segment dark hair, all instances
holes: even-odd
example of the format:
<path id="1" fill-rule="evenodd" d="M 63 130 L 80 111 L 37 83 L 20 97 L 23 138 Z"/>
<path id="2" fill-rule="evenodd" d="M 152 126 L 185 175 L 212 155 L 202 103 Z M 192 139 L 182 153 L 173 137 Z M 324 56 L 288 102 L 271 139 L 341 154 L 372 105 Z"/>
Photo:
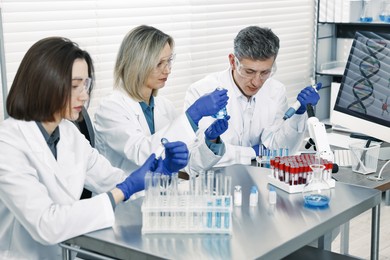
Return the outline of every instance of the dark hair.
<path id="1" fill-rule="evenodd" d="M 73 64 L 76 59 L 81 59 L 85 60 L 88 66 L 88 75 L 94 80 L 94 70 L 92 60 L 88 52 L 81 50 L 77 44 L 66 38 L 58 37 L 49 37 L 36 42 L 27 52 L 23 58 L 16 74 L 7 98 L 7 111 L 10 116 L 16 119 L 28 121 L 54 121 L 54 115 L 59 112 L 64 116 L 67 106 L 70 106 L 70 102 L 72 86 L 72 72 Z M 93 89 L 91 85 L 90 91 Z"/>
<path id="2" fill-rule="evenodd" d="M 234 53 L 236 57 L 240 60 L 244 58 L 248 58 L 254 60 L 265 60 L 277 56 L 279 49 L 279 38 L 273 33 L 271 29 L 254 26 L 250 26 L 241 30 L 237 35 L 234 40 Z"/>

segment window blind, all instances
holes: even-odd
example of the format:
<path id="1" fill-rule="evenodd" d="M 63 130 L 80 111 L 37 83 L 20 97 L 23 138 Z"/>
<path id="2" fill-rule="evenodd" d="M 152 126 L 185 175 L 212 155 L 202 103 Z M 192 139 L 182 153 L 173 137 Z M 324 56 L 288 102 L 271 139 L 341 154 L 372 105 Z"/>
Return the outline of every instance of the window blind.
<path id="1" fill-rule="evenodd" d="M 65 36 L 76 42 L 93 56 L 96 72 L 96 86 L 91 97 L 89 113 L 93 115 L 101 99 L 113 90 L 113 70 L 119 45 L 127 32 L 140 24 L 147 24 L 158 28 L 174 37 L 176 44 L 176 60 L 166 86 L 158 92 L 173 101 L 179 113 L 182 109 L 184 96 L 189 85 L 211 72 L 223 70 L 228 67 L 228 54 L 232 52 L 234 38 L 240 29 L 250 25 L 269 27 L 278 35 L 281 41 L 280 53 L 277 59 L 278 71 L 274 77 L 286 84 L 290 104 L 294 101 L 298 92 L 308 84 L 313 68 L 314 1 L 310 0 L 179 0 L 160 1 L 150 0 L 139 1 L 117 0 L 1 0 L 1 5 L 3 20 L 3 29 L 8 88 L 10 87 L 21 60 L 30 46 L 37 41 L 48 36 Z"/>

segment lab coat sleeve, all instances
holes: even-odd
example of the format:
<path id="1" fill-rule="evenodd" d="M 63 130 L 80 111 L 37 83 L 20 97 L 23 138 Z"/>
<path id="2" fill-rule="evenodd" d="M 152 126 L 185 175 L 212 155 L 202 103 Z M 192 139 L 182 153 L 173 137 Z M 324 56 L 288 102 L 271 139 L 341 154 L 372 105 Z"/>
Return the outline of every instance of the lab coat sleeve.
<path id="1" fill-rule="evenodd" d="M 57 203 L 53 201 L 46 186 L 40 181 L 44 176 L 39 174 L 36 168 L 31 166 L 29 159 L 20 147 L 16 147 L 11 143 L 7 143 L 0 140 L 0 151 L 8 151 L 0 155 L 0 197 L 2 201 L 9 210 L 34 239 L 40 243 L 46 245 L 55 244 L 73 237 L 96 230 L 112 226 L 114 222 L 114 213 L 107 194 L 102 194 L 86 200 L 68 199 L 66 203 Z M 7 137 L 1 139 L 4 141 Z"/>
<path id="2" fill-rule="evenodd" d="M 142 111 L 143 110 L 135 111 L 140 104 L 128 98 L 124 99 L 108 99 L 101 103 L 99 108 L 95 115 L 95 124 L 97 147 L 101 153 L 111 159 L 116 156 L 120 156 L 125 160 L 129 160 L 138 166 L 142 165 L 151 154 L 156 151 L 161 142 L 161 138 L 165 137 L 170 141 L 182 141 L 189 146 L 194 140 L 196 136 L 185 114 L 177 116 L 173 107 L 167 102 L 155 99 L 155 124 L 156 132 L 151 135 Z M 129 106 L 132 101 L 133 106 Z"/>
<path id="3" fill-rule="evenodd" d="M 91 152 L 88 161 L 88 165 L 86 179 L 85 187 L 91 191 L 95 194 L 103 193 L 111 190 L 115 188 L 116 184 L 120 183 L 124 181 L 127 175 L 121 170 L 117 168 L 111 166 L 110 162 L 103 156 L 99 154 L 97 150 L 91 147 Z"/>
<path id="4" fill-rule="evenodd" d="M 215 167 L 225 167 L 234 164 L 250 165 L 251 164 L 251 160 L 255 158 L 256 155 L 254 149 L 251 147 L 246 147 L 225 143 L 225 148 L 226 152 L 224 154 L 220 159 L 215 165 Z"/>
<path id="5" fill-rule="evenodd" d="M 204 131 L 197 131 L 197 138 L 195 142 L 189 147 L 190 153 L 189 161 L 187 166 L 185 167 L 185 171 L 189 173 L 192 171 L 197 172 L 201 170 L 207 171 L 208 170 L 215 166 L 222 157 L 225 152 L 225 144 L 223 143 L 222 151 L 221 155 L 216 155 L 206 144 L 204 135 Z"/>

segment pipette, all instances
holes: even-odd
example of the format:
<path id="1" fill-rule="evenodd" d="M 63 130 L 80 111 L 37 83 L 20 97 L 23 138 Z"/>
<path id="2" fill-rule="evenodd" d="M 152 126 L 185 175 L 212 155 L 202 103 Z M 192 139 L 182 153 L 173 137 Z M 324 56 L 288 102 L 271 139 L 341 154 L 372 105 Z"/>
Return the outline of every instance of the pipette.
<path id="1" fill-rule="evenodd" d="M 286 111 L 286 112 L 283 118 L 285 120 L 293 116 L 298 109 L 300 108 L 301 104 L 298 100 Z M 317 92 L 317 89 L 320 89 L 322 85 L 322 83 L 312 84 L 313 89 Z"/>

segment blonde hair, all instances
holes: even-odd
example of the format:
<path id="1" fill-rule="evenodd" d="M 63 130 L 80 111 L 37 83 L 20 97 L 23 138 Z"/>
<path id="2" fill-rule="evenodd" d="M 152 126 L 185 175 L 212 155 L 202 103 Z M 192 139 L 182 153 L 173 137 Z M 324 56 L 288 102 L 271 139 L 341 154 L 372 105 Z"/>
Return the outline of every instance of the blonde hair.
<path id="1" fill-rule="evenodd" d="M 174 41 L 172 37 L 153 27 L 145 25 L 141 25 L 128 32 L 121 44 L 117 57 L 114 72 L 115 87 L 119 87 L 126 91 L 129 95 L 129 96 L 138 101 L 142 101 L 143 97 L 140 89 L 145 85 L 148 78 L 155 68 L 159 61 L 159 56 L 167 42 L 173 50 L 174 45 Z M 157 90 L 153 90 L 152 93 L 153 97 L 157 95 Z"/>

